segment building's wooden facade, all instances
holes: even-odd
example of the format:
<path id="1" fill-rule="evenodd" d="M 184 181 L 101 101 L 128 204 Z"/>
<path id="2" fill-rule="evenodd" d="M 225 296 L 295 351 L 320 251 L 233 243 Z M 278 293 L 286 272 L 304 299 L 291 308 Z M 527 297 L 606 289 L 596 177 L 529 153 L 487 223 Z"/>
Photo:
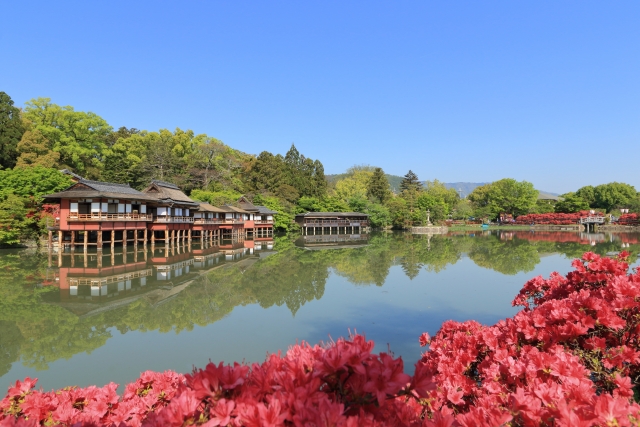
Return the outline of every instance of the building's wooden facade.
<path id="1" fill-rule="evenodd" d="M 156 244 L 172 245 L 190 242 L 194 239 L 210 242 L 217 239 L 243 240 L 249 237 L 273 237 L 273 212 L 262 206 L 254 206 L 244 197 L 238 201 L 239 207 L 227 205 L 217 207 L 192 200 L 175 185 L 167 182 L 155 180 L 141 192 L 127 185 L 86 180 L 79 177 L 70 187 L 63 191 L 45 196 L 47 200 L 60 203 L 60 213 L 55 225 L 49 227 L 49 243 L 51 247 L 56 236 L 59 245 L 70 246 L 72 250 L 81 247 L 86 251 L 90 245 L 102 249 L 106 244 L 112 248 L 117 244 L 122 246 Z"/>
<path id="2" fill-rule="evenodd" d="M 357 234 L 364 233 L 369 231 L 369 215 L 355 212 L 308 212 L 303 214 L 299 214 L 295 216 L 296 223 L 301 227 L 304 235 L 329 234 Z"/>

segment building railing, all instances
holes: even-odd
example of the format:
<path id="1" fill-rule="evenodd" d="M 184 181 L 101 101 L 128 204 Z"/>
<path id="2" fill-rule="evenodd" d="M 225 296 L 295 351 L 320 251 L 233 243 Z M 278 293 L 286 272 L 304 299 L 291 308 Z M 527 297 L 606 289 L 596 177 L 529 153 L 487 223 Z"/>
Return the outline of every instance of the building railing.
<path id="1" fill-rule="evenodd" d="M 157 216 L 154 221 L 154 222 L 167 223 L 193 223 L 195 218 L 194 217 L 176 216 Z"/>
<path id="2" fill-rule="evenodd" d="M 310 220 L 306 219 L 303 226 L 308 227 L 337 227 L 348 226 L 353 227 L 355 226 L 364 227 L 368 226 L 368 221 L 346 220 Z"/>
<path id="3" fill-rule="evenodd" d="M 275 222 L 272 220 L 254 220 L 254 223 L 257 224 L 272 224 Z"/>
<path id="4" fill-rule="evenodd" d="M 226 224 L 242 224 L 246 221 L 242 219 L 238 219 L 236 218 L 234 219 L 225 219 L 222 221 Z"/>
<path id="5" fill-rule="evenodd" d="M 87 214 L 69 213 L 67 217 L 67 221 L 153 221 L 153 215 L 149 214 L 123 213 L 110 214 L 106 213 L 95 213 Z"/>
<path id="6" fill-rule="evenodd" d="M 220 218 L 194 218 L 194 224 L 219 224 L 224 222 L 224 220 Z"/>

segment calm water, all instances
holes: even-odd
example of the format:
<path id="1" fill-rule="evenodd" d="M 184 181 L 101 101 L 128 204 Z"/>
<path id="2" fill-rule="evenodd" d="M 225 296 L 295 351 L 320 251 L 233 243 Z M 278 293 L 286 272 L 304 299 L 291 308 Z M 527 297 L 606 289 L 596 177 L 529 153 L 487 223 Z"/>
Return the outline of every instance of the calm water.
<path id="1" fill-rule="evenodd" d="M 39 253 L 32 250 L 0 252 L 0 390 L 27 376 L 39 378 L 39 384 L 47 390 L 66 386 L 130 382 L 146 369 L 187 372 L 210 361 L 262 361 L 267 353 L 284 350 L 299 339 L 315 343 L 357 331 L 376 341 L 376 351 L 390 350 L 403 357 L 409 371 L 420 355 L 418 337 L 424 330 L 434 334 L 445 319 L 474 319 L 490 324 L 517 312 L 510 303 L 526 280 L 537 275 L 548 276 L 552 271 L 569 272 L 571 260 L 588 249 L 601 254 L 626 249 L 636 258 L 640 250 L 640 234 L 585 234 L 565 232 L 494 232 L 462 233 L 431 237 L 394 233 L 350 237 L 337 242 L 279 237 L 267 242 L 243 242 L 217 247 L 156 248 L 155 253 L 142 251 L 91 253 Z"/>

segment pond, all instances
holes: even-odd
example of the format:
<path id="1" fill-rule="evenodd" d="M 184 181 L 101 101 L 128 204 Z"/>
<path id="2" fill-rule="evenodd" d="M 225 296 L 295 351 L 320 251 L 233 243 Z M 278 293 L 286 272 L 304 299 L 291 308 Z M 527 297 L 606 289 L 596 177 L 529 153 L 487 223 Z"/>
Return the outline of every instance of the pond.
<path id="1" fill-rule="evenodd" d="M 511 301 L 528 279 L 556 271 L 564 274 L 571 270 L 571 260 L 589 250 L 603 255 L 625 249 L 632 253 L 635 266 L 640 248 L 640 234 L 598 234 L 491 230 L 483 232 L 461 232 L 438 236 L 387 233 L 353 236 L 330 236 L 278 237 L 264 241 L 224 242 L 221 246 L 155 247 L 154 251 L 128 247 L 128 252 L 104 250 L 102 254 L 64 251 L 6 250 L 0 252 L 0 389 L 26 377 L 37 377 L 44 390 L 72 385 L 103 385 L 111 381 L 122 384 L 135 380 L 144 370 L 189 372 L 194 366 L 203 367 L 209 360 L 259 362 L 270 354 L 303 340 L 314 344 L 357 331 L 376 341 L 375 351 L 391 351 L 403 357 L 408 373 L 422 352 L 417 339 L 424 330 L 434 335 L 444 320 L 477 320 L 488 325 L 517 312 Z"/>

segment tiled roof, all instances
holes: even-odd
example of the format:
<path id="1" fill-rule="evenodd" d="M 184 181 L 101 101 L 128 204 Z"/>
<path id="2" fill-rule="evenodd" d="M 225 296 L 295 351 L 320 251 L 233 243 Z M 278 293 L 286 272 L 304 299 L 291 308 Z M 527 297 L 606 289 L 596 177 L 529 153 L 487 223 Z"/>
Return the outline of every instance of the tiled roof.
<path id="1" fill-rule="evenodd" d="M 273 211 L 268 208 L 264 206 L 260 206 L 256 205 L 255 208 L 257 208 L 259 214 L 275 214 L 279 213 L 277 211 Z"/>
<path id="2" fill-rule="evenodd" d="M 154 184 L 167 188 L 176 189 L 176 190 L 180 190 L 180 188 L 176 185 L 175 184 L 159 180 L 152 180 L 151 183 Z"/>
<path id="3" fill-rule="evenodd" d="M 204 202 L 198 202 L 199 204 L 198 211 L 203 212 L 212 212 L 221 213 L 226 212 L 226 211 L 218 207 L 213 206 L 208 203 Z"/>
<path id="4" fill-rule="evenodd" d="M 130 187 L 129 184 L 123 184 L 104 182 L 88 180 L 83 179 L 78 182 L 80 184 L 84 184 L 96 190 L 96 191 L 117 193 L 137 195 L 136 196 L 144 195 L 145 194 Z"/>
<path id="5" fill-rule="evenodd" d="M 154 199 L 139 191 L 132 188 L 127 184 L 112 183 L 88 180 L 83 179 L 73 184 L 63 191 L 45 196 L 43 197 L 49 199 L 72 198 L 96 198 L 100 197 L 105 198 L 120 198 L 146 200 L 149 201 Z"/>
<path id="6" fill-rule="evenodd" d="M 348 217 L 357 216 L 364 217 L 364 216 L 368 217 L 370 215 L 361 213 L 353 212 L 309 212 L 302 214 L 297 214 L 296 217 L 312 217 L 310 218 L 316 217 L 320 218 L 331 217 Z"/>
<path id="7" fill-rule="evenodd" d="M 153 180 L 150 186 L 145 189 L 144 193 L 162 202 L 169 203 L 173 203 L 193 205 L 197 205 L 197 202 L 194 201 L 181 191 L 179 187 L 173 184 L 157 180 Z"/>

